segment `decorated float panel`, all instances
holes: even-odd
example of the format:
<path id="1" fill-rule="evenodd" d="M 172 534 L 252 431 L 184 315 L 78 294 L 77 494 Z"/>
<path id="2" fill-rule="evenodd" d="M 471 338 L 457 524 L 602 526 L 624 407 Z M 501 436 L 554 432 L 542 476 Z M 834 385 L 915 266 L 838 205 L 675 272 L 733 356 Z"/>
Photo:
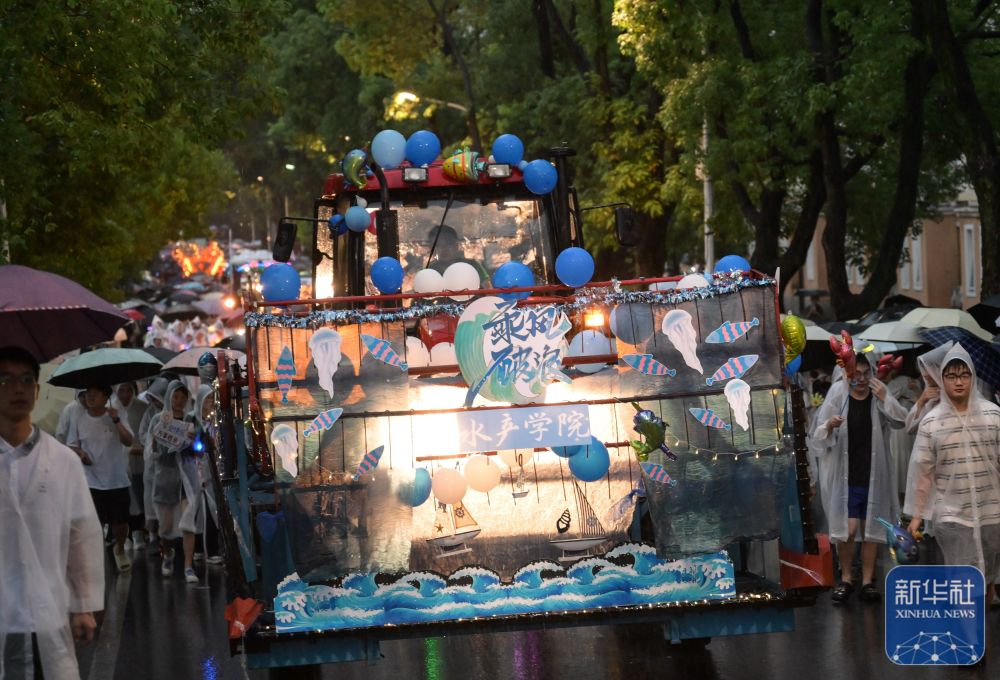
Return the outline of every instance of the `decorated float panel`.
<path id="1" fill-rule="evenodd" d="M 256 388 L 273 461 L 288 547 L 277 567 L 285 572 L 275 599 L 277 632 L 353 629 L 387 625 L 740 599 L 727 547 L 739 540 L 776 538 L 780 527 L 781 496 L 791 463 L 780 445 L 783 416 L 782 359 L 773 279 L 726 273 L 705 287 L 668 291 L 628 290 L 616 283 L 586 287 L 569 297 L 537 299 L 485 294 L 463 301 L 392 301 L 395 307 L 248 314 Z M 450 317 L 454 341 L 436 353 L 424 344 L 420 323 Z M 646 497 L 655 535 L 644 545 L 631 532 L 636 500 Z M 601 327 L 579 330 L 578 318 L 599 310 L 607 320 Z"/>

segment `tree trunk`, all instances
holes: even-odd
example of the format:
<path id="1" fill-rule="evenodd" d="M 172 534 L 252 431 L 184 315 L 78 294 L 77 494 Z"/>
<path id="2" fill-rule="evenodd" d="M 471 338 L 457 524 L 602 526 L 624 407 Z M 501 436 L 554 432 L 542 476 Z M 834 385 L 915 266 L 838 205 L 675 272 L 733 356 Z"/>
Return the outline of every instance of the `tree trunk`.
<path id="1" fill-rule="evenodd" d="M 476 99 L 473 86 L 471 72 L 459 46 L 447 18 L 447 1 L 443 2 L 439 9 L 433 0 L 427 1 L 442 31 L 444 41 L 451 54 L 452 59 L 459 70 L 462 77 L 468 108 L 466 115 L 467 124 L 473 148 L 484 151 L 478 127 Z"/>
<path id="2" fill-rule="evenodd" d="M 788 247 L 779 259 L 782 275 L 779 284 L 779 300 L 783 303 L 785 289 L 795 274 L 799 272 L 804 264 L 814 237 L 816 227 L 826 199 L 821 152 L 817 151 L 811 156 L 809 174 L 806 186 L 806 192 L 802 199 L 799 216 Z"/>
<path id="3" fill-rule="evenodd" d="M 547 2 L 543 0 L 533 0 L 532 5 L 532 12 L 535 18 L 538 36 L 539 50 L 539 66 L 543 75 L 549 78 L 555 78 L 555 69 L 551 30 L 547 8 Z"/>
<path id="4" fill-rule="evenodd" d="M 956 134 L 966 162 L 966 170 L 978 198 L 981 226 L 982 298 L 1000 292 L 1000 157 L 996 137 L 996 131 L 981 102 L 964 52 L 951 23 L 947 3 L 943 0 L 912 0 L 913 11 L 921 15 L 926 27 L 933 56 L 943 80 L 953 115 L 957 121 Z"/>

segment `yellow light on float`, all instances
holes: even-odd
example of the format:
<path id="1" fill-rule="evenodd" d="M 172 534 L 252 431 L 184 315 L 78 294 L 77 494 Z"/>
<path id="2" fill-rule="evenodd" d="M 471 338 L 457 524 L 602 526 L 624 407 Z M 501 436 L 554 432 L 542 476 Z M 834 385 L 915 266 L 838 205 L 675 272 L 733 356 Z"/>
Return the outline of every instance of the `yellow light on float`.
<path id="1" fill-rule="evenodd" d="M 584 326 L 587 328 L 603 328 L 606 323 L 606 319 L 604 311 L 601 307 L 595 305 L 587 308 L 584 313 Z"/>

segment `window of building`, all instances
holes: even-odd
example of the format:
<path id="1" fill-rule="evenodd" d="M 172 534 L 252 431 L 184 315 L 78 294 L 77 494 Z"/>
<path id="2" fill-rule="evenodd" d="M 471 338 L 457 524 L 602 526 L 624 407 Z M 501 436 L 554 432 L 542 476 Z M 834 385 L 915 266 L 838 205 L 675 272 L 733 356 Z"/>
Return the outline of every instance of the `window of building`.
<path id="1" fill-rule="evenodd" d="M 905 239 L 904 242 L 904 248 L 902 258 L 902 262 L 899 268 L 898 275 L 899 288 L 905 290 L 910 288 L 910 279 L 911 267 L 909 259 L 907 256 L 908 251 L 909 239 Z"/>
<path id="2" fill-rule="evenodd" d="M 816 281 L 816 260 L 814 243 L 811 243 L 807 253 L 806 262 L 806 279 L 809 281 Z"/>
<path id="3" fill-rule="evenodd" d="M 922 233 L 910 238 L 910 265 L 912 273 L 912 283 L 914 291 L 923 291 L 923 270 L 922 247 Z"/>
<path id="4" fill-rule="evenodd" d="M 977 286 L 977 261 L 975 243 L 975 229 L 973 224 L 965 224 L 963 231 L 963 265 L 965 294 L 969 297 L 975 297 Z"/>

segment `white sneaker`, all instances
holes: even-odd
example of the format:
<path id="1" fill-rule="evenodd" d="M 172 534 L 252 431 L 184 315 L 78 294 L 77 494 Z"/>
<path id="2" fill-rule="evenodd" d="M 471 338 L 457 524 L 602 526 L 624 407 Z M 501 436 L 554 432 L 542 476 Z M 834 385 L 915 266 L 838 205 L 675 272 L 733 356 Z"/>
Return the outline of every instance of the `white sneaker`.
<path id="1" fill-rule="evenodd" d="M 129 551 L 133 550 L 133 542 L 130 537 L 129 539 L 127 536 L 125 543 L 124 544 L 124 550 Z"/>
<path id="2" fill-rule="evenodd" d="M 186 582 L 191 584 L 198 583 L 199 579 L 195 572 L 192 568 L 186 568 L 184 574 Z"/>
<path id="3" fill-rule="evenodd" d="M 130 570 L 131 566 L 131 560 L 125 551 L 119 552 L 113 549 L 113 553 L 116 565 L 119 572 L 125 572 Z"/>
<path id="4" fill-rule="evenodd" d="M 222 565 L 224 561 L 221 555 L 214 555 L 210 556 L 206 559 L 207 564 L 214 565 Z"/>
<path id="5" fill-rule="evenodd" d="M 165 577 L 170 577 L 173 573 L 173 568 L 174 552 L 172 549 L 169 554 L 162 556 L 161 575 Z"/>
<path id="6" fill-rule="evenodd" d="M 137 530 L 132 532 L 132 542 L 134 550 L 141 550 L 145 547 L 145 543 L 142 530 Z"/>

